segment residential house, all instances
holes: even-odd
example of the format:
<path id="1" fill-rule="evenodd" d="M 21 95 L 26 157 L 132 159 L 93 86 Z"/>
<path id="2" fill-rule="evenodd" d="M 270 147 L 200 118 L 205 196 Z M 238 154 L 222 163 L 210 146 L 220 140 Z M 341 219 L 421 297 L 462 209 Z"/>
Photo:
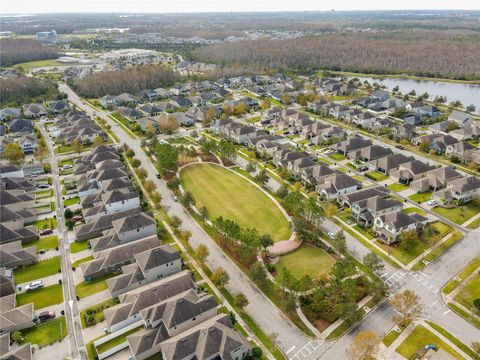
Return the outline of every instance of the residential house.
<path id="1" fill-rule="evenodd" d="M 457 179 L 462 177 L 463 175 L 455 170 L 453 166 L 446 166 L 444 167 L 439 167 L 425 172 L 415 177 L 414 181 L 411 182 L 410 187 L 418 192 L 425 192 L 430 190 L 435 191 L 439 189 L 443 188 L 452 180 Z"/>
<path id="2" fill-rule="evenodd" d="M 402 203 L 390 198 L 386 197 L 382 195 L 372 197 L 354 202 L 351 206 L 352 211 L 351 214 L 358 222 L 364 226 L 369 226 L 373 224 L 374 219 L 381 216 L 391 212 L 398 211 L 402 209 L 403 205 Z"/>
<path id="3" fill-rule="evenodd" d="M 10 122 L 9 127 L 9 131 L 12 133 L 18 134 L 27 133 L 32 133 L 33 131 L 33 124 L 31 120 L 27 119 L 15 119 Z"/>
<path id="4" fill-rule="evenodd" d="M 471 125 L 466 125 L 463 127 L 459 129 L 451 131 L 449 134 L 459 140 L 467 140 L 472 139 L 476 140 L 480 138 L 480 126 L 473 124 Z"/>
<path id="5" fill-rule="evenodd" d="M 353 137 L 339 143 L 334 144 L 329 148 L 336 150 L 336 152 L 342 155 L 347 156 L 348 156 L 349 152 L 357 150 L 366 147 L 373 145 L 370 139 L 366 139 L 362 137 L 358 136 Z"/>
<path id="6" fill-rule="evenodd" d="M 14 274 L 12 269 L 8 269 L 5 267 L 0 267 L 0 297 L 6 296 L 8 295 L 15 294 L 16 290 L 16 285 L 14 277 Z"/>
<path id="7" fill-rule="evenodd" d="M 47 112 L 43 104 L 39 103 L 33 103 L 29 104 L 26 104 L 22 106 L 24 116 L 27 118 L 34 119 L 38 118 L 42 116 L 46 116 Z"/>
<path id="8" fill-rule="evenodd" d="M 452 180 L 447 183 L 446 188 L 435 192 L 432 194 L 432 198 L 440 202 L 445 203 L 455 201 L 460 204 L 466 203 L 472 200 L 480 195 L 480 179 L 474 176 L 467 176 Z"/>
<path id="9" fill-rule="evenodd" d="M 19 267 L 31 265 L 37 262 L 36 250 L 35 246 L 26 247 L 22 247 L 21 241 L 15 241 L 7 243 L 0 244 L 0 268 L 4 267 L 13 269 Z"/>
<path id="10" fill-rule="evenodd" d="M 148 116 L 156 116 L 162 113 L 162 109 L 160 109 L 157 105 L 152 103 L 148 103 L 141 106 L 138 109 L 140 112 Z"/>
<path id="11" fill-rule="evenodd" d="M 445 151 L 445 155 L 449 157 L 451 160 L 457 158 L 460 162 L 465 163 L 470 161 L 474 152 L 478 152 L 479 150 L 478 148 L 465 141 L 460 141 L 453 144 L 448 145 Z"/>
<path id="12" fill-rule="evenodd" d="M 60 100 L 56 100 L 58 101 L 53 101 L 48 103 L 48 111 L 53 114 L 56 115 L 61 114 L 59 113 L 64 113 L 70 110 L 70 108 L 68 104 Z"/>
<path id="13" fill-rule="evenodd" d="M 336 173 L 320 180 L 316 186 L 316 190 L 320 195 L 325 197 L 328 200 L 336 200 L 339 196 L 347 194 L 353 192 L 362 188 L 362 183 L 355 179 L 343 173 Z"/>
<path id="14" fill-rule="evenodd" d="M 115 97 L 115 101 L 116 105 L 121 105 L 136 104 L 140 103 L 140 99 L 135 96 L 128 93 L 123 93 Z"/>
<path id="15" fill-rule="evenodd" d="M 11 344 L 10 337 L 11 339 L 10 333 L 3 333 L 0 337 L 0 360 L 31 360 L 32 356 L 33 350 L 30 343 L 26 343 L 22 345 L 15 345 Z"/>
<path id="16" fill-rule="evenodd" d="M 366 162 L 381 158 L 392 154 L 392 150 L 388 147 L 384 147 L 379 145 L 372 145 L 365 147 L 351 151 L 348 154 L 349 159 L 353 160 L 357 159 L 361 161 L 365 161 Z"/>
<path id="17" fill-rule="evenodd" d="M 30 303 L 17 307 L 16 294 L 11 294 L 9 295 L 0 297 L 0 309 L 2 310 L 0 313 L 0 332 L 2 334 L 16 331 L 20 331 L 27 328 L 33 327 L 35 324 L 34 304 Z"/>
<path id="18" fill-rule="evenodd" d="M 419 231 L 426 225 L 427 219 L 419 214 L 410 215 L 402 211 L 396 211 L 374 218 L 374 228 L 382 240 L 389 244 L 397 242 L 401 233 L 409 230 Z"/>
<path id="19" fill-rule="evenodd" d="M 159 98 L 159 94 L 154 90 L 148 89 L 140 91 L 137 95 L 137 98 L 144 101 L 153 101 Z"/>
<path id="20" fill-rule="evenodd" d="M 408 162 L 400 164 L 398 168 L 390 171 L 390 178 L 393 180 L 402 184 L 409 184 L 416 178 L 422 174 L 430 170 L 435 169 L 435 167 L 418 160 L 413 160 Z"/>
<path id="21" fill-rule="evenodd" d="M 449 114 L 448 120 L 453 121 L 457 124 L 459 128 L 463 128 L 466 126 L 472 125 L 473 123 L 472 117 L 470 114 L 454 110 L 450 115 Z"/>
<path id="22" fill-rule="evenodd" d="M 9 107 L 10 108 L 6 108 L 0 109 L 0 121 L 9 121 L 13 119 L 18 118 L 21 116 L 21 111 L 19 108 L 15 108 Z"/>
<path id="23" fill-rule="evenodd" d="M 399 166 L 404 163 L 410 162 L 416 159 L 412 156 L 406 156 L 399 153 L 395 153 L 375 159 L 371 160 L 369 166 L 374 170 L 382 173 L 388 176 L 392 170 L 398 169 Z"/>
<path id="24" fill-rule="evenodd" d="M 351 208 L 354 203 L 371 198 L 376 197 L 388 197 L 390 193 L 389 189 L 383 186 L 378 186 L 374 187 L 363 189 L 343 195 L 341 195 L 338 199 L 339 204 L 344 207 Z"/>
<path id="25" fill-rule="evenodd" d="M 394 139 L 398 140 L 405 139 L 409 141 L 413 139 L 413 138 L 418 136 L 417 135 L 415 131 L 416 127 L 412 124 L 401 124 L 403 125 L 398 125 L 392 128 L 392 135 Z"/>
<path id="26" fill-rule="evenodd" d="M 22 168 L 16 165 L 0 165 L 0 178 L 23 178 L 24 174 Z"/>
<path id="27" fill-rule="evenodd" d="M 117 107 L 115 111 L 123 117 L 131 121 L 133 121 L 137 119 L 142 117 L 143 115 L 141 112 L 135 109 L 128 107 Z"/>

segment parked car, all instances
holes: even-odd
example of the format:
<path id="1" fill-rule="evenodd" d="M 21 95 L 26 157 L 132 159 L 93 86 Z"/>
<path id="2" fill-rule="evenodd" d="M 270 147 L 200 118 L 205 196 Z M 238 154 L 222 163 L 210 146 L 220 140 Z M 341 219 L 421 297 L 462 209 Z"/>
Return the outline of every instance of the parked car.
<path id="1" fill-rule="evenodd" d="M 431 206 L 435 205 L 436 203 L 437 205 L 437 201 L 434 199 L 432 199 L 428 201 L 427 204 Z"/>
<path id="2" fill-rule="evenodd" d="M 330 149 L 329 148 L 326 152 L 325 150 L 325 155 L 330 155 L 334 153 L 334 150 Z"/>
<path id="3" fill-rule="evenodd" d="M 78 221 L 82 221 L 83 220 L 83 216 L 81 215 L 77 215 L 72 218 L 72 220 L 76 222 Z"/>
<path id="4" fill-rule="evenodd" d="M 36 187 L 39 189 L 45 189 L 49 188 L 50 185 L 48 184 L 38 184 Z"/>
<path id="5" fill-rule="evenodd" d="M 178 202 L 178 197 L 176 196 L 174 196 L 173 199 L 174 202 Z"/>
<path id="6" fill-rule="evenodd" d="M 395 147 L 401 150 L 404 150 L 404 146 L 400 145 L 396 145 Z"/>
<path id="7" fill-rule="evenodd" d="M 25 289 L 27 292 L 41 288 L 44 286 L 43 281 L 39 280 L 35 281 L 34 281 L 29 284 L 28 283 L 25 287 Z"/>
<path id="8" fill-rule="evenodd" d="M 42 322 L 44 322 L 50 319 L 54 319 L 56 316 L 55 312 L 53 311 L 45 311 L 41 313 L 40 313 L 38 317 L 38 319 Z"/>
<path id="9" fill-rule="evenodd" d="M 328 237 L 332 239 L 335 239 L 336 234 L 332 232 L 328 232 Z"/>
<path id="10" fill-rule="evenodd" d="M 53 233 L 53 230 L 51 229 L 43 229 L 40 233 L 41 236 L 48 235 Z"/>
<path id="11" fill-rule="evenodd" d="M 357 169 L 359 170 L 357 171 L 362 172 L 367 171 L 369 168 L 367 166 L 363 166 Z"/>
<path id="12" fill-rule="evenodd" d="M 158 179 L 161 179 L 161 177 L 160 173 L 157 173 L 156 176 Z"/>
<path id="13" fill-rule="evenodd" d="M 69 164 L 65 164 L 61 167 L 64 169 L 69 169 L 73 168 L 73 165 Z"/>

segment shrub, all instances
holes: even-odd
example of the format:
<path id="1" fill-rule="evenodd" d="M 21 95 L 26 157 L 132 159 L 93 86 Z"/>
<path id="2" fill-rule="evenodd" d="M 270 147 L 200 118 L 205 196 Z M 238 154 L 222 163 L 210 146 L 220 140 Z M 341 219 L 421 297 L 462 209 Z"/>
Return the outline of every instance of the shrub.
<path id="1" fill-rule="evenodd" d="M 473 301 L 473 305 L 474 305 L 476 309 L 480 310 L 480 298 L 478 298 Z"/>

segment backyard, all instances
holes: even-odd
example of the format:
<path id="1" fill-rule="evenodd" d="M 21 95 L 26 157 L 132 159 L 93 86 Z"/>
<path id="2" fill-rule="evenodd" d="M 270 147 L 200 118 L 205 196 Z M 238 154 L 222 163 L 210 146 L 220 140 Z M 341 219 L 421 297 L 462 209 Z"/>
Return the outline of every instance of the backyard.
<path id="1" fill-rule="evenodd" d="M 14 271 L 15 280 L 17 284 L 20 284 L 43 278 L 49 276 L 57 274 L 57 273 L 60 268 L 60 259 L 57 255 L 56 257 L 41 261 L 36 263 Z"/>
<path id="2" fill-rule="evenodd" d="M 328 274 L 335 261 L 330 255 L 320 248 L 309 245 L 303 245 L 293 252 L 281 256 L 279 261 L 275 265 L 277 271 L 284 267 L 288 269 L 296 279 L 300 279 L 302 276 L 307 275 L 313 279 L 317 279 L 324 274 Z"/>
<path id="3" fill-rule="evenodd" d="M 38 325 L 34 327 L 21 331 L 23 338 L 21 344 L 29 343 L 38 345 L 40 348 L 49 345 L 58 341 L 64 338 L 67 334 L 67 330 L 65 320 L 63 316 Z"/>
<path id="4" fill-rule="evenodd" d="M 181 170 L 181 183 L 185 190 L 191 192 L 196 202 L 197 209 L 204 206 L 209 210 L 209 219 L 214 220 L 219 216 L 235 221 L 241 226 L 247 228 L 256 228 L 260 234 L 270 234 L 274 241 L 288 240 L 292 232 L 289 222 L 282 212 L 272 201 L 268 196 L 251 183 L 234 173 L 212 164 L 193 164 Z"/>
<path id="5" fill-rule="evenodd" d="M 62 285 L 58 284 L 45 287 L 30 292 L 26 292 L 16 295 L 17 302 L 17 306 L 21 306 L 26 304 L 33 303 L 35 310 L 42 309 L 49 306 L 62 303 L 63 301 L 63 296 Z"/>
<path id="6" fill-rule="evenodd" d="M 97 346 L 97 353 L 100 354 L 112 348 L 125 342 L 126 342 L 126 337 L 141 330 L 144 327 L 137 327 L 122 334 L 104 343 Z"/>

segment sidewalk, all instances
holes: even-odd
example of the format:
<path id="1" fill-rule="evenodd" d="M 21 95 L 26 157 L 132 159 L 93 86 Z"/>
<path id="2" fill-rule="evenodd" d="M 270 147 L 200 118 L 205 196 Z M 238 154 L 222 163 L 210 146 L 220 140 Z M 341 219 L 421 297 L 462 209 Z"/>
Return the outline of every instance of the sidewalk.
<path id="1" fill-rule="evenodd" d="M 475 221 L 480 218 L 480 213 L 477 214 L 465 222 L 461 224 L 463 227 L 467 227 L 467 226 Z"/>

